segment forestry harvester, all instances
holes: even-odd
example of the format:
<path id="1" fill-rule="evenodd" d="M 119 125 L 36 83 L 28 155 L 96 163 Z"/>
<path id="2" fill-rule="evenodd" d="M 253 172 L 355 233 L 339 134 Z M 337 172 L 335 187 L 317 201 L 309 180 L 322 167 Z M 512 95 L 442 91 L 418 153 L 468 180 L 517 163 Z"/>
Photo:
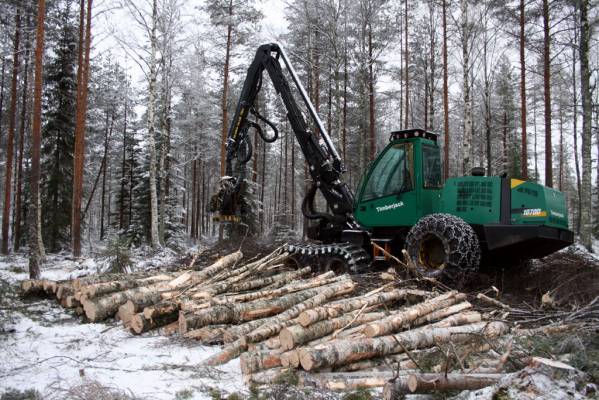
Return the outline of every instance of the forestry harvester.
<path id="1" fill-rule="evenodd" d="M 484 176 L 484 168 L 473 168 L 472 175 L 447 179 L 443 184 L 437 135 L 421 129 L 413 129 L 391 132 L 389 144 L 382 150 L 363 177 L 356 196 L 342 179 L 343 163 L 316 111 L 283 49 L 278 44 L 266 44 L 259 47 L 247 74 L 229 131 L 226 146 L 226 176 L 221 179 L 221 190 L 212 198 L 211 211 L 216 212 L 215 221 L 236 223 L 240 221 L 244 211 L 242 195 L 245 178 L 242 166 L 252 158 L 252 146 L 248 131 L 254 128 L 265 142 L 274 142 L 279 137 L 276 127 L 257 112 L 254 102 L 262 84 L 263 71 L 266 70 L 287 111 L 287 118 L 305 158 L 312 181 L 302 203 L 302 213 L 310 222 L 307 233 L 311 243 L 286 246 L 288 251 L 300 257 L 319 257 L 326 267 L 332 269 L 345 268 L 355 272 L 364 271 L 374 261 L 386 259 L 390 255 L 401 255 L 404 248 L 415 264 L 424 274 L 452 279 L 477 269 L 482 265 L 502 265 L 543 257 L 573 243 L 573 232 L 569 230 L 566 203 L 563 193 L 533 182 L 497 176 Z M 317 211 L 314 204 L 317 191 L 325 198 L 328 211 Z M 275 133 L 266 135 L 259 124 L 249 120 L 250 114 L 269 125 Z M 295 95 L 281 65 L 284 65 L 296 90 Z M 298 94 L 306 110 L 302 111 L 295 99 Z M 312 121 L 308 126 L 304 114 Z"/>

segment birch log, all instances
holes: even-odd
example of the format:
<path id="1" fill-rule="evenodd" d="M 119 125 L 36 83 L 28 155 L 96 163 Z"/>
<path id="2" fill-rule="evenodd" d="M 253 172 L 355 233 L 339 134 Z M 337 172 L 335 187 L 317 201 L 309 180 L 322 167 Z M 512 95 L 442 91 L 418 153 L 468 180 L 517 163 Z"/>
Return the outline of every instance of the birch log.
<path id="1" fill-rule="evenodd" d="M 483 335 L 487 337 L 496 337 L 508 331 L 508 326 L 501 322 L 491 322 L 489 323 L 479 323 L 455 327 L 443 328 L 420 328 L 393 335 L 371 338 L 339 340 L 313 348 L 300 348 L 299 352 L 301 365 L 304 370 L 309 371 L 326 367 L 334 367 L 357 361 L 374 357 L 400 353 L 420 348 L 426 348 L 451 341 L 457 343 L 471 340 L 473 335 Z"/>
<path id="2" fill-rule="evenodd" d="M 382 336 L 388 334 L 394 333 L 406 327 L 419 318 L 436 310 L 446 308 L 454 304 L 458 301 L 465 299 L 466 295 L 461 293 L 453 292 L 449 292 L 442 295 L 402 310 L 380 321 L 370 323 L 364 328 L 363 332 L 366 336 L 371 337 Z"/>
<path id="3" fill-rule="evenodd" d="M 447 374 L 417 373 L 413 373 L 405 380 L 401 379 L 388 382 L 384 387 L 383 396 L 385 400 L 393 400 L 402 398 L 405 393 L 425 393 L 435 391 L 466 390 L 475 390 L 492 385 L 499 381 L 505 375 L 501 374 L 461 374 L 453 373 Z"/>
<path id="4" fill-rule="evenodd" d="M 405 289 L 396 289 L 391 291 L 379 293 L 369 296 L 360 296 L 342 300 L 303 312 L 299 317 L 300 324 L 305 327 L 322 320 L 338 317 L 348 312 L 377 304 L 382 304 L 393 301 L 404 299 L 409 295 L 420 295 L 425 296 L 430 293 L 427 292 Z"/>
<path id="5" fill-rule="evenodd" d="M 373 321 L 379 320 L 386 317 L 387 313 L 381 312 L 369 313 L 358 315 L 358 311 L 347 314 L 341 317 L 320 321 L 305 328 L 299 324 L 287 327 L 281 331 L 279 336 L 282 348 L 285 350 L 289 350 L 295 347 L 311 341 L 325 336 L 334 332 L 339 329 L 346 327 L 352 327 Z"/>
<path id="6" fill-rule="evenodd" d="M 196 329 L 207 325 L 220 324 L 238 323 L 271 316 L 281 313 L 297 304 L 317 295 L 323 291 L 336 291 L 343 292 L 348 285 L 353 285 L 352 280 L 346 280 L 321 287 L 309 289 L 289 294 L 278 298 L 267 300 L 259 300 L 252 302 L 229 305 L 217 305 L 213 307 L 193 313 L 181 313 L 179 317 L 180 328 L 180 332 L 184 333 L 191 329 Z"/>

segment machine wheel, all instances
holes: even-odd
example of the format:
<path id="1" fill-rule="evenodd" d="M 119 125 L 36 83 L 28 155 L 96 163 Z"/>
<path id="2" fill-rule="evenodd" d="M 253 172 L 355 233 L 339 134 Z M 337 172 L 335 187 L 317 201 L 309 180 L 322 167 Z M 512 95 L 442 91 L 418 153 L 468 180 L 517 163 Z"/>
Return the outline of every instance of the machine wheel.
<path id="1" fill-rule="evenodd" d="M 470 273 L 478 269 L 480 261 L 481 251 L 478 238 L 471 226 L 462 219 L 454 215 L 441 213 L 426 216 L 420 219 L 411 229 L 406 237 L 405 248 L 412 259 L 425 275 L 438 277 L 457 283 L 463 283 Z"/>

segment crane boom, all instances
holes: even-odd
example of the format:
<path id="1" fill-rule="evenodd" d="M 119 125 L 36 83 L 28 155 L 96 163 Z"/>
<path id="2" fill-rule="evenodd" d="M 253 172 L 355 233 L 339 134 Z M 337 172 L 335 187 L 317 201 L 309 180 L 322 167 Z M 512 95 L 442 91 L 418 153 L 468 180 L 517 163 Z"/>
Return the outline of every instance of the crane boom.
<path id="1" fill-rule="evenodd" d="M 302 203 L 302 212 L 306 218 L 317 221 L 317 225 L 307 232 L 310 238 L 327 242 L 338 241 L 344 230 L 360 229 L 353 216 L 354 194 L 346 183 L 342 181 L 343 168 L 342 161 L 337 151 L 285 52 L 278 44 L 271 43 L 260 46 L 247 72 L 242 91 L 230 127 L 226 144 L 226 172 L 225 199 L 221 196 L 220 207 L 212 207 L 223 216 L 240 213 L 240 208 L 235 205 L 239 202 L 240 187 L 243 183 L 243 175 L 234 176 L 233 162 L 247 163 L 252 157 L 252 146 L 248 132 L 250 128 L 256 129 L 263 140 L 267 142 L 274 142 L 278 137 L 278 132 L 275 126 L 259 114 L 255 108 L 256 97 L 262 86 L 263 72 L 266 70 L 287 111 L 287 118 L 307 163 L 312 181 Z M 306 121 L 304 115 L 295 98 L 288 80 L 281 65 L 281 60 L 287 70 L 307 110 L 312 123 L 310 127 Z M 322 193 L 330 211 L 320 212 L 315 210 L 314 201 L 318 189 Z M 250 113 L 273 128 L 274 135 L 267 137 L 259 124 L 248 119 Z"/>

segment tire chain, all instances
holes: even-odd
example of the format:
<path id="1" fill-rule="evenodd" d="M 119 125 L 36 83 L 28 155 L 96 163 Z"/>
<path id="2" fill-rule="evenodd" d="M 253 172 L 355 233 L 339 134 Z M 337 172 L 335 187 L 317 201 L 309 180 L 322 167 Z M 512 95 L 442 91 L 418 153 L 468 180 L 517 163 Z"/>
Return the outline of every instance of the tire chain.
<path id="1" fill-rule="evenodd" d="M 478 238 L 472 227 L 460 218 L 450 214 L 440 213 L 438 214 L 432 214 L 424 217 L 411 229 L 406 238 L 406 247 L 412 257 L 413 251 L 412 246 L 421 241 L 427 234 L 434 233 L 442 235 L 447 243 L 451 244 L 452 251 L 447 258 L 449 263 L 442 272 L 443 277 L 451 281 L 461 281 L 466 280 L 471 273 L 475 271 L 480 262 L 480 248 Z M 430 270 L 424 270 L 425 274 L 431 274 Z M 433 274 L 439 274 L 439 271 L 433 271 Z M 417 264 L 419 260 L 414 260 Z"/>
<path id="2" fill-rule="evenodd" d="M 313 262 L 318 265 L 323 265 L 323 259 L 327 257 L 337 257 L 343 259 L 347 265 L 350 273 L 357 274 L 367 272 L 371 262 L 371 258 L 367 252 L 361 247 L 350 243 L 337 243 L 333 244 L 289 244 L 284 247 L 284 251 L 288 252 L 291 256 L 296 256 L 304 261 Z"/>

